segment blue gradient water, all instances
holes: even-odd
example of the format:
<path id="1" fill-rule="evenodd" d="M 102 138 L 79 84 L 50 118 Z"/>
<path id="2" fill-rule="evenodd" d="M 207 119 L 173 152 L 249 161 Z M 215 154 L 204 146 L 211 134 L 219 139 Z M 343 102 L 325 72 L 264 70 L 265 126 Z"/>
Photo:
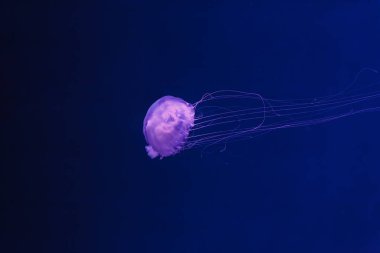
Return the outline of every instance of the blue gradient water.
<path id="1" fill-rule="evenodd" d="M 5 50 L 2 60 L 4 90 L 1 101 L 5 104 L 3 140 L 7 143 L 2 161 L 4 228 L 1 252 L 240 252 L 335 252 L 380 253 L 380 112 L 366 113 L 316 126 L 281 130 L 251 140 L 228 145 L 224 152 L 191 150 L 163 160 L 152 160 L 145 154 L 142 124 L 146 111 L 155 100 L 165 95 L 177 96 L 194 103 L 206 92 L 227 89 L 256 92 L 271 98 L 289 99 L 329 95 L 346 87 L 364 67 L 380 70 L 380 1 L 235 1 L 142 1 L 106 1 L 46 4 L 14 3 L 3 9 Z M 366 71 L 358 78 L 357 85 L 379 82 L 379 75 Z"/>

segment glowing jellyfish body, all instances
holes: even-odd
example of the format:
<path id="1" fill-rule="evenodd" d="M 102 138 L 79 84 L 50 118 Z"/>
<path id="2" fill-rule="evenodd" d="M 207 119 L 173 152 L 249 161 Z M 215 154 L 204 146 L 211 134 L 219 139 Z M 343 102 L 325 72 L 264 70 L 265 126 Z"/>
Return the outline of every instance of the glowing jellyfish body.
<path id="1" fill-rule="evenodd" d="M 143 131 L 147 142 L 146 151 L 151 158 L 172 156 L 184 150 L 196 148 L 206 148 L 219 145 L 235 141 L 248 139 L 276 130 L 317 124 L 360 113 L 380 110 L 380 93 L 378 89 L 370 90 L 376 85 L 370 85 L 367 90 L 349 87 L 340 92 L 333 95 L 308 99 L 283 100 L 267 99 L 258 94 L 231 90 L 224 90 L 206 94 L 197 102 L 193 104 L 188 103 L 182 99 L 170 96 L 163 97 L 156 101 L 149 109 L 145 118 Z"/>
<path id="2" fill-rule="evenodd" d="M 145 147 L 148 154 L 152 159 L 158 156 L 162 158 L 176 154 L 183 148 L 186 142 L 190 129 L 194 124 L 194 118 L 195 112 L 193 106 L 185 101 L 179 98 L 171 96 L 164 96 L 156 101 L 149 109 L 144 120 L 143 132 L 146 140 L 149 145 Z"/>

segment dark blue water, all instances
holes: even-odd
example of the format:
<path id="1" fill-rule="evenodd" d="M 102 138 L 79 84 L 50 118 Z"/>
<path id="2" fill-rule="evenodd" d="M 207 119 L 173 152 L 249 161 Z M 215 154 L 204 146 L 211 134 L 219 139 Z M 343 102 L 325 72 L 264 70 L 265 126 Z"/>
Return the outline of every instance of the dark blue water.
<path id="1" fill-rule="evenodd" d="M 147 108 L 158 98 L 165 95 L 178 96 L 192 103 L 200 99 L 205 92 L 228 89 L 256 92 L 271 98 L 288 99 L 329 95 L 339 91 L 351 83 L 363 68 L 380 69 L 380 1 L 203 1 L 111 1 L 90 2 L 13 2 L 1 7 L 1 81 L 2 125 L 1 138 L 5 143 L 1 158 L 2 230 L 0 252 L 108 252 L 219 252 L 287 252 L 296 253 L 345 252 L 380 253 L 380 112 L 366 113 L 316 126 L 281 130 L 247 141 L 229 144 L 224 152 L 191 150 L 163 160 L 152 160 L 145 154 L 142 124 Z M 379 75 L 365 70 L 356 81 L 357 86 L 379 82 Z"/>

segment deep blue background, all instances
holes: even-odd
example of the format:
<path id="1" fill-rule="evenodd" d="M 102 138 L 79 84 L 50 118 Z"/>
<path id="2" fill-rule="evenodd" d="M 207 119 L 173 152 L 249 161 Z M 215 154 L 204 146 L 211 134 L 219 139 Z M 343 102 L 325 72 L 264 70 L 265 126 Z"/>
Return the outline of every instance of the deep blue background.
<path id="1" fill-rule="evenodd" d="M 182 1 L 112 0 L 102 1 L 11 2 L 1 5 L 1 123 L 1 140 L 4 144 L 1 159 L 1 207 L 2 215 L 0 252 L 108 252 L 292 252 L 348 252 L 380 253 L 380 113 L 363 114 L 317 126 L 277 131 L 250 141 L 231 144 L 224 153 L 215 152 L 201 156 L 201 150 L 192 150 L 164 160 L 150 160 L 145 153 L 142 121 L 149 106 L 159 97 L 170 94 L 194 103 L 206 92 L 223 89 L 233 89 L 256 92 L 275 98 L 297 98 L 327 95 L 338 91 L 351 82 L 363 67 L 380 68 L 380 1 L 193 1 L 186 3 Z M 365 72 L 358 81 L 372 82 L 380 80 L 376 74 Z"/>

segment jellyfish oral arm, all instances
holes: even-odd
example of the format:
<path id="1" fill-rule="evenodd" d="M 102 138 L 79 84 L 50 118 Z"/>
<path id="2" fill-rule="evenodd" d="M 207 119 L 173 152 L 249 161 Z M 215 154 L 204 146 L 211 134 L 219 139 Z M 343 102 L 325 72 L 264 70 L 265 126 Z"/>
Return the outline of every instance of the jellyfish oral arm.
<path id="1" fill-rule="evenodd" d="M 204 96 L 201 101 L 196 103 L 197 107 L 197 111 L 202 111 L 201 116 L 196 117 L 194 126 L 191 131 L 186 144 L 185 149 L 190 149 L 198 147 L 206 148 L 213 145 L 222 144 L 236 140 L 249 139 L 275 130 L 289 128 L 314 125 L 361 113 L 377 111 L 380 109 L 380 91 L 351 94 L 340 93 L 338 95 L 323 97 L 316 99 L 284 100 L 279 100 L 267 99 L 252 93 L 248 93 L 237 91 L 220 91 Z M 241 108 L 230 107 L 217 107 L 213 106 L 216 110 L 209 111 L 209 104 L 215 105 L 224 104 L 231 104 L 243 105 L 242 101 L 248 99 L 255 101 L 262 100 L 262 105 L 259 103 Z"/>

